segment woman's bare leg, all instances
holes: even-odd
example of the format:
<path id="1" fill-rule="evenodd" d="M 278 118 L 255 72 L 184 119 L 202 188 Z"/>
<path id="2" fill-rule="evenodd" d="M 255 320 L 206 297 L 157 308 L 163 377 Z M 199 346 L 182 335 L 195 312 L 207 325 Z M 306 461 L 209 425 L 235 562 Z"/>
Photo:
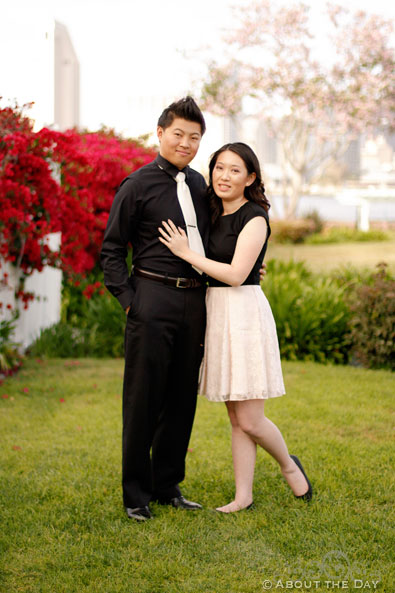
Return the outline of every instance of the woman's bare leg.
<path id="1" fill-rule="evenodd" d="M 306 480 L 299 468 L 290 456 L 284 439 L 280 431 L 275 424 L 266 417 L 264 411 L 265 400 L 254 399 L 245 401 L 233 402 L 235 405 L 234 412 L 236 416 L 238 426 L 256 443 L 264 449 L 279 463 L 283 476 L 296 496 L 300 496 L 306 493 L 308 489 L 308 485 Z"/>
<path id="2" fill-rule="evenodd" d="M 236 491 L 234 500 L 230 503 L 217 509 L 218 510 L 226 513 L 238 511 L 246 507 L 252 503 L 253 499 L 252 489 L 256 457 L 256 444 L 250 436 L 241 429 L 237 422 L 237 418 L 234 410 L 236 402 L 226 402 L 228 412 L 232 427 L 232 453 Z"/>

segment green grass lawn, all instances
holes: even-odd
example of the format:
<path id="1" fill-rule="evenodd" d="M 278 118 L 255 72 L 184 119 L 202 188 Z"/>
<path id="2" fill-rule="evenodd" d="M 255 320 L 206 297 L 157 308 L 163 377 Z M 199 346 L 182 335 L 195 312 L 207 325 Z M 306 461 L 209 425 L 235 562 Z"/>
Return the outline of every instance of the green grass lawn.
<path id="1" fill-rule="evenodd" d="M 20 373 L 0 386 L 1 474 L 1 593 L 260 593 L 267 590 L 374 590 L 394 592 L 393 553 L 393 468 L 390 463 L 391 406 L 394 384 L 391 372 L 293 362 L 283 363 L 287 395 L 267 403 L 267 414 L 281 429 L 292 453 L 297 454 L 305 465 L 316 493 L 311 505 L 293 498 L 274 461 L 262 450 L 258 454 L 254 494 L 256 510 L 227 516 L 216 513 L 212 508 L 231 499 L 233 492 L 229 428 L 224 405 L 200 400 L 188 456 L 184 495 L 205 505 L 202 512 L 187 512 L 152 504 L 155 519 L 140 525 L 127 519 L 122 510 L 120 481 L 120 460 L 122 362 L 118 360 L 28 361 Z"/>
<path id="2" fill-rule="evenodd" d="M 309 267 L 314 271 L 319 272 L 349 264 L 358 267 L 366 267 L 373 268 L 379 263 L 384 261 L 388 264 L 390 269 L 395 272 L 395 241 L 369 242 L 353 242 L 326 244 L 302 244 L 298 245 L 292 244 L 280 244 L 269 241 L 266 260 L 274 259 L 302 261 L 306 261 Z"/>

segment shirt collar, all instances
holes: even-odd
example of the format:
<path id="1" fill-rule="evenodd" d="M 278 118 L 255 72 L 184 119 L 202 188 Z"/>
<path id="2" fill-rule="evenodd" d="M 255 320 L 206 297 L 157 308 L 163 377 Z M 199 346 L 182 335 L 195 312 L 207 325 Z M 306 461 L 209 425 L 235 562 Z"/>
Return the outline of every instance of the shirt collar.
<path id="1" fill-rule="evenodd" d="M 158 154 L 156 159 L 155 160 L 155 161 L 159 168 L 163 170 L 167 173 L 168 173 L 174 180 L 176 176 L 180 171 L 177 167 L 168 161 L 163 157 L 159 154 Z M 188 178 L 188 174 L 189 168 L 188 166 L 181 170 L 185 175 L 186 179 Z"/>

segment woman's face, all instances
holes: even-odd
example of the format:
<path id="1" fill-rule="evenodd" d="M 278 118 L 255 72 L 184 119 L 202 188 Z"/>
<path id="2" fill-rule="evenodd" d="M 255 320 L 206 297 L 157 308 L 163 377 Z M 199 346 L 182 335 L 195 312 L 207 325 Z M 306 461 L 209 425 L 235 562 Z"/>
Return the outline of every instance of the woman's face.
<path id="1" fill-rule="evenodd" d="M 245 187 L 251 185 L 256 177 L 255 173 L 249 174 L 245 164 L 242 158 L 234 152 L 228 150 L 219 154 L 212 173 L 212 183 L 215 194 L 221 199 L 231 201 L 243 198 Z"/>

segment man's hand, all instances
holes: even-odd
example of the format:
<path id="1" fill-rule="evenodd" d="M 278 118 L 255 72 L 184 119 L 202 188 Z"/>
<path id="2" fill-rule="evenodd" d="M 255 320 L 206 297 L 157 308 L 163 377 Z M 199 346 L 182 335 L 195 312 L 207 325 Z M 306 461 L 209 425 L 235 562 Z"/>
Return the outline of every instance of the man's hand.
<path id="1" fill-rule="evenodd" d="M 262 263 L 262 265 L 259 271 L 260 277 L 260 283 L 263 280 L 266 274 L 266 264 L 264 263 Z"/>

